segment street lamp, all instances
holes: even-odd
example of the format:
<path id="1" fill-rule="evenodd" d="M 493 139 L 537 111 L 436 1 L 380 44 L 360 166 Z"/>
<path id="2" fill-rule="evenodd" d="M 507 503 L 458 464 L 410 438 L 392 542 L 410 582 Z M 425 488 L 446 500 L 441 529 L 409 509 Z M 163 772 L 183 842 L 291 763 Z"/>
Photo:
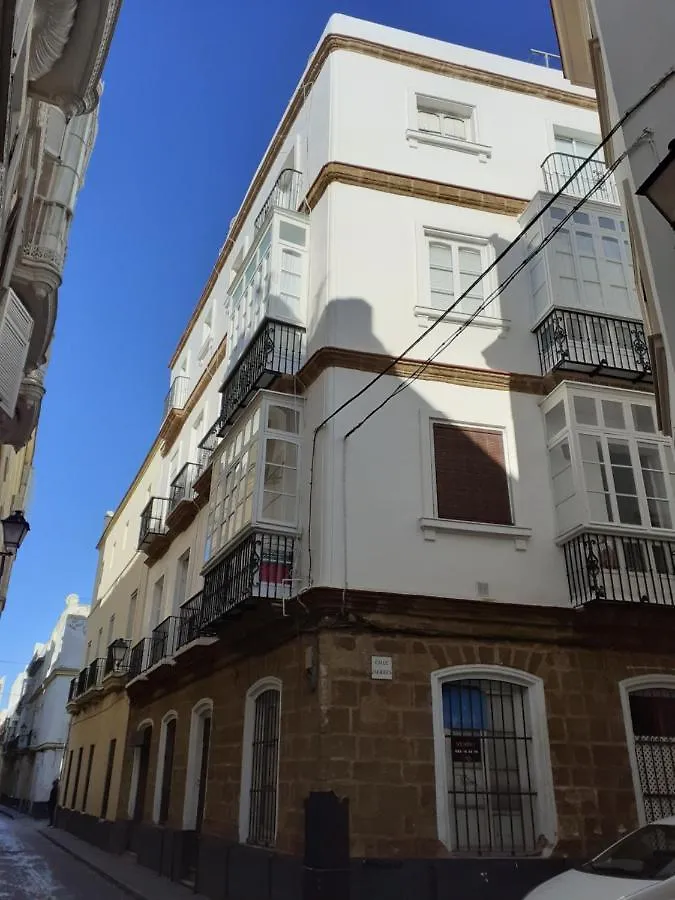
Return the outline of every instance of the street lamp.
<path id="1" fill-rule="evenodd" d="M 118 638 L 110 644 L 109 651 L 110 651 L 113 664 L 113 670 L 116 671 L 120 669 L 124 662 L 128 648 L 128 644 L 126 640 L 122 638 Z"/>
<path id="2" fill-rule="evenodd" d="M 638 195 L 646 197 L 669 223 L 671 228 L 675 229 L 675 138 L 669 142 L 667 155 L 636 191 Z"/>
<path id="3" fill-rule="evenodd" d="M 16 511 L 1 521 L 3 536 L 4 551 L 0 551 L 0 578 L 3 574 L 7 558 L 15 556 L 30 528 L 29 524 L 26 520 L 22 511 Z"/>

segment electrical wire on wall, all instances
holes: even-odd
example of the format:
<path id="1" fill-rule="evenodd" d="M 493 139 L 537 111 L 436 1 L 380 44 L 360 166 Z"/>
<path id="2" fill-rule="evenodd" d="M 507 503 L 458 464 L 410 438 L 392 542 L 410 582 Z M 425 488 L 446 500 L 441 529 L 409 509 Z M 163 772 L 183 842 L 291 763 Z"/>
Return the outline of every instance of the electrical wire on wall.
<path id="1" fill-rule="evenodd" d="M 671 67 L 645 94 L 628 109 L 610 129 L 592 153 L 583 161 L 558 190 L 549 199 L 517 236 L 498 254 L 492 262 L 446 310 L 381 371 L 361 388 L 340 404 L 318 424 L 313 433 L 309 481 L 308 542 L 308 586 L 312 586 L 312 564 L 311 531 L 312 525 L 314 472 L 318 434 L 329 422 L 388 374 L 446 318 L 481 282 L 517 246 L 536 223 L 540 221 L 551 207 L 606 145 L 629 118 L 672 78 L 675 73 L 675 67 Z M 528 258 L 514 270 L 504 283 L 495 290 L 500 293 L 545 245 L 543 241 Z M 591 193 L 605 182 L 629 151 L 625 151 L 596 183 Z M 478 311 L 453 334 L 452 339 L 461 334 L 476 317 Z M 551 239 L 568 219 L 567 216 L 547 238 Z M 480 309 L 484 308 L 498 295 L 494 291 Z M 432 358 L 448 345 L 445 341 Z M 588 193 L 579 205 L 588 200 Z M 430 364 L 430 360 L 423 364 L 425 368 Z M 399 385 L 394 395 L 403 387 Z M 377 409 L 367 416 L 365 422 Z M 578 204 L 572 213 L 578 209 Z"/>

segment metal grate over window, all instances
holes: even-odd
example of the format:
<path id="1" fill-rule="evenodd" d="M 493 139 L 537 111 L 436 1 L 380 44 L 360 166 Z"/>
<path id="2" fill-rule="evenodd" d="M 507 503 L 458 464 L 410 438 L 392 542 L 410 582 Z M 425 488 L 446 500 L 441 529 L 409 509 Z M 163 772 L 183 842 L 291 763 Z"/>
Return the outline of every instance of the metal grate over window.
<path id="1" fill-rule="evenodd" d="M 630 711 L 635 744 L 635 752 L 646 819 L 648 822 L 675 815 L 675 691 L 663 688 L 637 690 L 629 695 Z"/>
<path id="2" fill-rule="evenodd" d="M 255 700 L 254 721 L 252 748 L 250 800 L 248 842 L 268 847 L 275 843 L 277 807 L 277 783 L 280 725 L 280 694 L 277 689 L 271 688 L 262 692 Z"/>
<path id="3" fill-rule="evenodd" d="M 533 756 L 533 742 L 526 688 L 508 682 L 484 679 L 467 679 L 448 683 L 443 686 L 443 714 L 448 782 L 450 827 L 453 835 L 452 846 L 458 852 L 516 855 L 536 852 L 537 840 L 537 795 Z"/>

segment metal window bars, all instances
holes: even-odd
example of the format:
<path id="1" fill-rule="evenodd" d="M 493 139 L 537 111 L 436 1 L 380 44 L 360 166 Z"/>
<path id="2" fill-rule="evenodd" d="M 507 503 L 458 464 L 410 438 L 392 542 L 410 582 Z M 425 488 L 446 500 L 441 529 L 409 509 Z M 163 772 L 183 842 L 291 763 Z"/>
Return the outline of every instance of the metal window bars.
<path id="1" fill-rule="evenodd" d="M 140 675 L 147 667 L 146 663 L 147 657 L 147 650 L 149 643 L 148 638 L 142 638 L 131 650 L 129 662 L 129 677 L 132 679 Z"/>
<path id="2" fill-rule="evenodd" d="M 212 456 L 220 441 L 219 435 L 221 428 L 221 422 L 219 417 L 212 425 L 201 440 L 198 445 L 199 452 L 198 457 L 198 463 L 203 470 L 211 463 Z"/>
<path id="3" fill-rule="evenodd" d="M 168 658 L 172 657 L 175 651 L 179 633 L 180 618 L 175 616 L 169 616 L 157 625 L 153 630 L 150 639 L 150 644 L 147 661 L 147 667 L 149 668 Z"/>
<path id="4" fill-rule="evenodd" d="M 675 542 L 661 539 L 585 532 L 567 542 L 563 548 L 568 582 L 572 606 L 577 607 L 593 602 L 639 603 L 666 606 L 675 606 Z"/>
<path id="5" fill-rule="evenodd" d="M 302 197 L 302 173 L 298 170 L 287 168 L 281 172 L 254 221 L 254 229 L 257 233 L 264 224 L 273 208 L 279 208 L 294 211 L 298 210 Z"/>
<path id="6" fill-rule="evenodd" d="M 270 688 L 262 692 L 255 700 L 253 736 L 251 750 L 251 771 L 248 842 L 254 844 L 264 846 L 274 846 L 276 833 L 279 746 L 280 728 L 280 695 L 278 689 Z"/>
<path id="7" fill-rule="evenodd" d="M 675 690 L 664 688 L 646 688 L 631 692 L 629 699 L 635 754 L 646 820 L 650 822 L 675 815 Z"/>
<path id="8" fill-rule="evenodd" d="M 86 687 L 87 691 L 100 684 L 103 674 L 105 659 L 99 658 L 92 661 L 87 668 Z"/>
<path id="9" fill-rule="evenodd" d="M 203 595 L 201 591 L 181 605 L 176 649 L 179 649 L 199 637 L 201 632 L 202 618 L 202 601 Z"/>
<path id="10" fill-rule="evenodd" d="M 170 515 L 176 508 L 180 502 L 184 500 L 188 501 L 192 500 L 194 496 L 193 487 L 202 470 L 201 466 L 197 463 L 187 462 L 180 470 L 170 485 L 170 495 L 168 504 L 167 515 Z"/>
<path id="11" fill-rule="evenodd" d="M 564 194 L 581 199 L 586 198 L 616 205 L 620 205 L 617 187 L 613 175 L 601 184 L 608 168 L 603 160 L 591 159 L 565 188 Z M 565 184 L 577 171 L 584 162 L 586 158 L 560 152 L 555 152 L 548 155 L 541 165 L 546 192 L 554 194 L 559 193 Z"/>
<path id="12" fill-rule="evenodd" d="M 446 683 L 443 687 L 443 717 L 448 778 L 448 810 L 454 851 L 481 854 L 515 855 L 535 853 L 538 833 L 537 812 L 537 786 L 535 778 L 533 743 L 526 688 L 506 681 L 483 679 L 467 679 Z"/>
<path id="13" fill-rule="evenodd" d="M 171 383 L 170 388 L 165 398 L 164 407 L 164 419 L 172 409 L 183 409 L 188 398 L 189 394 L 189 378 L 186 376 L 176 376 Z"/>
<path id="14" fill-rule="evenodd" d="M 558 369 L 582 371 L 592 375 L 601 373 L 607 376 L 624 378 L 629 377 L 632 381 L 651 380 L 652 373 L 644 327 L 641 322 L 601 315 L 555 308 L 535 329 L 542 373 L 546 374 Z"/>
<path id="15" fill-rule="evenodd" d="M 220 433 L 231 423 L 238 409 L 244 407 L 254 391 L 268 385 L 279 375 L 293 375 L 299 370 L 302 357 L 304 328 L 270 319 L 265 319 L 251 340 L 245 352 L 221 388 L 222 398 L 221 402 Z"/>
<path id="16" fill-rule="evenodd" d="M 148 503 L 141 513 L 141 520 L 139 534 L 138 550 L 144 551 L 153 541 L 156 536 L 166 534 L 167 530 L 166 521 L 166 517 L 168 512 L 169 502 L 169 498 L 151 497 Z"/>

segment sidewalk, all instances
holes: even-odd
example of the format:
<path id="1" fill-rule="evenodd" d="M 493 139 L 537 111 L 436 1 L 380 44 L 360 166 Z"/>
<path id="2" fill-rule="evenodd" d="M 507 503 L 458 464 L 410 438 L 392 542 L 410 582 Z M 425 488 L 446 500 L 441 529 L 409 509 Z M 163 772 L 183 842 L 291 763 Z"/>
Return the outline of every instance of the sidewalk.
<path id="1" fill-rule="evenodd" d="M 208 900 L 202 895 L 193 893 L 190 889 L 160 876 L 124 856 L 112 855 L 77 838 L 67 832 L 57 828 L 42 827 L 38 831 L 43 837 L 74 857 L 122 890 L 138 900 Z"/>

